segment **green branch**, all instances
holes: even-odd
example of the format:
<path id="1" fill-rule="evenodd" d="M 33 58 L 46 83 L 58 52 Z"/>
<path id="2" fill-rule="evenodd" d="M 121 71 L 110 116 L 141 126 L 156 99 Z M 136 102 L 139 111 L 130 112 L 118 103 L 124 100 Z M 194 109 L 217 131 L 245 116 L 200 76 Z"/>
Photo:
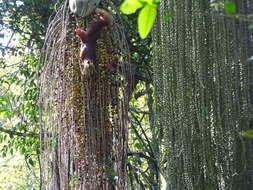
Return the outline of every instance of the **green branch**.
<path id="1" fill-rule="evenodd" d="M 5 129 L 2 127 L 0 127 L 0 132 L 7 133 L 7 134 L 21 137 L 33 137 L 38 138 L 39 136 L 39 134 L 33 133 L 24 133 L 18 132 L 13 130 Z"/>

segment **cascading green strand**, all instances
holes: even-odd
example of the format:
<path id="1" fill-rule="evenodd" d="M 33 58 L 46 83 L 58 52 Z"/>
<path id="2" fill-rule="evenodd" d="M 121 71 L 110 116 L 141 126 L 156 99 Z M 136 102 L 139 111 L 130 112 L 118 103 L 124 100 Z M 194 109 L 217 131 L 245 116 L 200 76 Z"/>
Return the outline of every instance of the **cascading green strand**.
<path id="1" fill-rule="evenodd" d="M 234 15 L 226 15 L 223 10 L 215 11 L 211 6 L 214 1 L 208 0 L 161 0 L 158 18 L 153 33 L 154 46 L 153 57 L 153 62 L 156 105 L 156 124 L 164 133 L 167 166 L 166 173 L 167 188 L 173 190 L 198 190 L 202 189 L 209 190 L 219 189 L 223 190 L 234 190 L 238 189 L 249 190 L 253 188 L 253 145 L 252 140 L 241 138 L 241 132 L 253 127 L 249 125 L 252 119 L 252 106 L 249 99 L 250 84 L 248 59 L 251 55 L 252 49 L 251 39 L 252 35 L 248 28 L 249 24 L 247 19 L 242 19 Z M 238 14 L 246 16 L 253 12 L 253 3 L 249 0 L 236 1 Z M 163 18 L 170 13 L 174 17 L 168 21 Z"/>

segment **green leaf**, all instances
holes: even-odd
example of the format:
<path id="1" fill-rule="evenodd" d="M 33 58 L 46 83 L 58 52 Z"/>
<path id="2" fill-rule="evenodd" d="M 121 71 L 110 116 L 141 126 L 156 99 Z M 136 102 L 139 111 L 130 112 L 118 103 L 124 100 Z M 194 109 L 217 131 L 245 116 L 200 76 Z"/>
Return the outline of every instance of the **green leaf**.
<path id="1" fill-rule="evenodd" d="M 31 166 L 34 166 L 34 161 L 30 158 L 29 157 L 28 161 Z"/>
<path id="2" fill-rule="evenodd" d="M 22 145 L 21 152 L 23 155 L 26 151 L 26 150 Z"/>
<path id="3" fill-rule="evenodd" d="M 6 152 L 2 152 L 2 157 L 6 157 Z"/>
<path id="4" fill-rule="evenodd" d="M 124 14 L 131 14 L 136 12 L 136 10 L 144 6 L 143 5 L 139 0 L 126 0 L 121 4 L 120 9 Z"/>
<path id="5" fill-rule="evenodd" d="M 13 148 L 10 149 L 10 154 L 13 155 Z"/>
<path id="6" fill-rule="evenodd" d="M 143 148 L 143 145 L 140 143 L 137 143 L 133 146 L 136 146 L 134 147 L 140 150 Z"/>
<path id="7" fill-rule="evenodd" d="M 152 6 L 154 4 L 153 0 L 145 0 L 145 4 L 146 2 L 147 4 Z"/>
<path id="8" fill-rule="evenodd" d="M 7 113 L 8 112 L 0 112 L 0 116 L 1 120 L 5 120 Z"/>
<path id="9" fill-rule="evenodd" d="M 253 30 L 253 24 L 250 24 L 248 28 L 251 30 Z"/>
<path id="10" fill-rule="evenodd" d="M 163 17 L 164 22 L 168 22 L 173 16 L 174 15 L 169 13 L 167 14 Z"/>
<path id="11" fill-rule="evenodd" d="M 134 161 L 132 157 L 128 157 L 127 160 L 128 163 L 132 162 L 133 161 Z"/>
<path id="12" fill-rule="evenodd" d="M 117 174 L 112 167 L 111 169 L 110 167 L 109 172 L 109 176 L 114 177 L 117 175 Z"/>
<path id="13" fill-rule="evenodd" d="M 236 12 L 236 6 L 234 2 L 228 2 L 224 3 L 224 9 L 227 14 L 235 14 Z"/>
<path id="14" fill-rule="evenodd" d="M 249 138 L 253 138 L 253 130 L 249 130 L 242 133 L 243 138 L 244 137 Z"/>
<path id="15" fill-rule="evenodd" d="M 138 30 L 141 38 L 143 39 L 147 37 L 147 36 L 150 32 L 153 26 L 157 13 L 157 6 L 151 6 L 147 4 L 141 11 L 138 17 Z"/>

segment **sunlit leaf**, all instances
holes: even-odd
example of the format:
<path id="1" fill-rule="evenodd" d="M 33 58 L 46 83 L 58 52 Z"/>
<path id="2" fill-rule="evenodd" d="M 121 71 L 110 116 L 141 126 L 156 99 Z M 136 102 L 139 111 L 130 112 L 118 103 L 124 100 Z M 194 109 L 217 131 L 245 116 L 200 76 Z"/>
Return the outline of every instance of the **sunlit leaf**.
<path id="1" fill-rule="evenodd" d="M 152 6 L 154 4 L 153 0 L 145 0 L 145 1 L 147 4 Z"/>
<path id="2" fill-rule="evenodd" d="M 0 112 L 0 116 L 1 120 L 5 120 L 7 113 L 8 112 Z"/>
<path id="3" fill-rule="evenodd" d="M 144 6 L 143 5 L 139 0 L 126 0 L 121 4 L 120 9 L 124 14 L 131 14 L 136 12 L 136 10 Z"/>
<path id="4" fill-rule="evenodd" d="M 143 39 L 147 37 L 147 36 L 150 32 L 154 23 L 157 13 L 157 6 L 151 6 L 147 4 L 141 11 L 138 17 L 138 30 L 141 38 Z"/>
<path id="5" fill-rule="evenodd" d="M 234 2 L 228 2 L 224 3 L 224 9 L 227 14 L 235 14 L 236 12 L 236 6 Z"/>
<path id="6" fill-rule="evenodd" d="M 253 130 L 249 130 L 242 133 L 243 138 L 244 137 L 249 138 L 253 138 Z"/>

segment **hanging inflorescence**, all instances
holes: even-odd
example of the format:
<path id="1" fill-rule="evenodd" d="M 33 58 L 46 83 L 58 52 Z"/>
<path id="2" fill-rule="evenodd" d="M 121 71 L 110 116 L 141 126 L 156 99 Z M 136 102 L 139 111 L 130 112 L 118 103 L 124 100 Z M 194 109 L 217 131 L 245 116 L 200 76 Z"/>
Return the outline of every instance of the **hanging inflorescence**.
<path id="1" fill-rule="evenodd" d="M 76 189 L 80 190 L 97 189 L 111 189 L 114 185 L 121 189 L 126 189 L 126 166 L 127 136 L 127 108 L 130 83 L 131 83 L 130 66 L 128 58 L 128 49 L 125 39 L 124 34 L 119 26 L 120 19 L 115 13 L 114 24 L 111 28 L 105 28 L 97 42 L 96 53 L 96 64 L 95 69 L 90 76 L 84 76 L 81 71 L 79 53 L 80 44 L 74 32 L 77 27 L 85 28 L 87 26 L 86 21 L 69 13 L 67 3 L 58 9 L 49 26 L 41 59 L 43 70 L 41 81 L 40 103 L 41 111 L 41 135 L 42 189 Z M 112 3 L 103 3 L 104 8 L 114 9 Z"/>
<path id="2" fill-rule="evenodd" d="M 250 140 L 243 139 L 240 134 L 242 131 L 250 128 L 252 102 L 249 101 L 249 77 L 249 64 L 248 59 L 252 52 L 252 38 L 248 29 L 248 23 L 230 15 L 224 15 L 223 11 L 214 11 L 210 5 L 215 1 L 191 0 L 172 0 L 160 2 L 160 14 L 154 30 L 154 80 L 156 91 L 156 123 L 165 133 L 165 140 L 167 155 L 167 181 L 168 189 L 187 189 L 191 190 L 204 189 L 250 189 L 253 185 L 252 171 L 253 167 L 253 149 Z M 248 0 L 244 0 L 237 3 L 239 14 L 247 14 L 253 11 L 253 2 Z M 165 18 L 168 14 L 173 15 L 168 22 Z"/>

